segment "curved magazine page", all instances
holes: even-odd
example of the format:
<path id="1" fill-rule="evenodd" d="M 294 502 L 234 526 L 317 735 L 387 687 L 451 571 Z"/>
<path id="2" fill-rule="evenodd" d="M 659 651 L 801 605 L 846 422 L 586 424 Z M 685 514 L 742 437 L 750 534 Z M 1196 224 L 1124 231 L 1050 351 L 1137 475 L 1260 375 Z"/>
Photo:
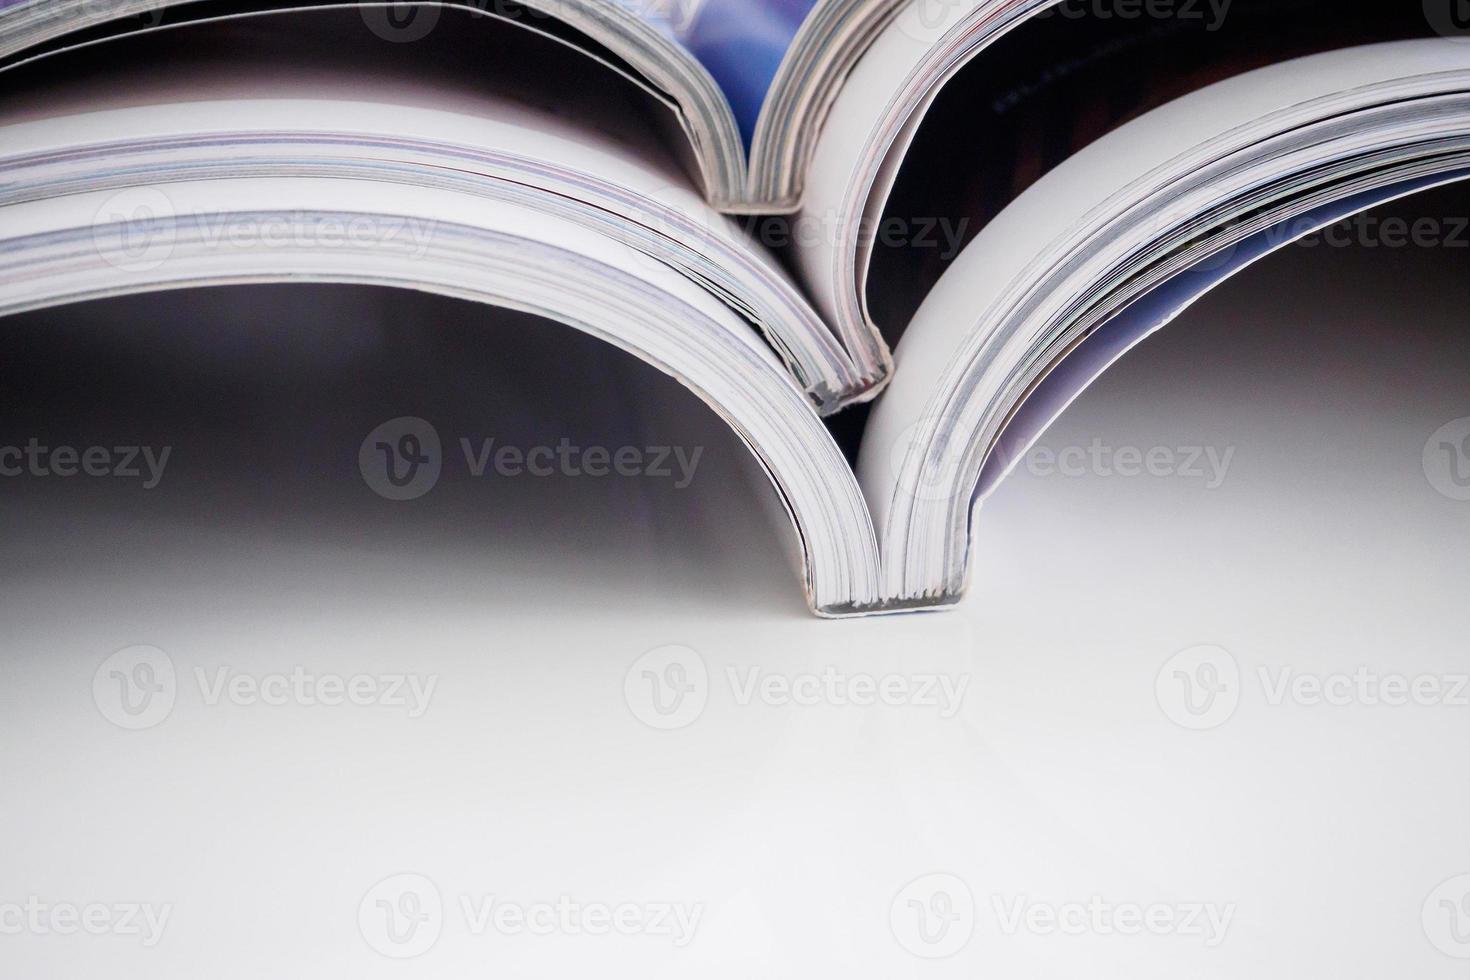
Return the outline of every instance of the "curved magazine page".
<path id="1" fill-rule="evenodd" d="M 363 29 L 399 49 L 394 58 L 409 56 L 418 43 L 449 30 L 464 31 L 463 15 L 509 21 L 590 51 L 594 59 L 603 48 L 613 59 L 598 58 L 611 70 L 626 74 L 618 64 L 627 65 L 655 91 L 666 94 L 690 143 L 693 164 L 712 203 L 722 209 L 739 208 L 744 197 L 747 171 L 745 150 L 729 104 L 714 78 L 659 17 L 640 14 L 645 5 L 597 0 L 525 0 L 494 4 L 418 2 L 346 4 L 305 0 L 127 0 L 105 5 L 82 0 L 12 0 L 0 3 L 0 69 L 44 53 L 52 53 L 114 37 L 165 30 L 169 25 L 240 18 L 263 13 L 289 13 L 316 8 L 347 10 L 361 18 Z M 439 24 L 446 12 L 461 14 L 461 21 Z"/>
<path id="2" fill-rule="evenodd" d="M 871 205 L 885 215 L 956 215 L 946 249 L 906 250 L 891 247 L 881 235 L 858 255 L 869 315 L 893 344 L 956 252 L 1010 202 L 1040 177 L 1112 129 L 1190 92 L 1248 71 L 1326 51 L 1426 36 L 1430 31 L 1420 9 L 1401 4 L 1341 4 L 1326 0 L 1233 0 L 1228 4 L 1172 4 L 1130 19 L 1127 7 L 1110 1 L 1102 8 L 1075 0 L 1032 13 L 1025 21 L 991 42 L 940 90 L 919 121 L 884 200 Z"/>
<path id="3" fill-rule="evenodd" d="M 747 213 L 788 213 L 798 210 L 815 139 L 843 82 L 884 26 L 894 18 L 906 0 L 628 0 L 615 0 L 661 26 L 706 67 L 728 99 L 747 151 L 748 177 L 743 199 L 727 209 Z"/>
<path id="4" fill-rule="evenodd" d="M 769 474 L 798 531 L 808 599 L 817 611 L 837 615 L 874 604 L 877 586 L 877 547 L 860 493 L 840 451 L 772 353 L 719 302 L 678 274 L 576 224 L 507 204 L 444 190 L 396 186 L 388 209 L 381 182 L 297 177 L 287 179 L 233 178 L 71 194 L 5 206 L 0 228 L 0 314 L 80 300 L 200 285 L 290 281 L 342 282 L 392 286 L 478 300 L 555 319 L 621 347 L 681 381 L 729 422 Z"/>
<path id="5" fill-rule="evenodd" d="M 730 103 L 746 147 L 750 147 L 769 89 L 798 33 L 818 0 L 663 0 L 649 4 L 646 0 L 613 0 L 618 5 L 651 22 L 686 49 L 712 74 Z"/>
<path id="6" fill-rule="evenodd" d="M 795 208 L 806 171 L 806 161 L 833 97 L 880 27 L 892 19 L 895 7 L 904 0 L 818 0 L 812 7 L 774 83 L 759 124 L 752 160 L 752 201 L 776 202 L 770 207 L 751 206 L 740 210 L 755 212 L 786 212 Z M 885 385 L 893 367 L 890 349 L 880 336 L 856 318 L 839 319 L 827 313 L 824 317 L 861 376 L 871 382 L 870 397 Z M 825 240 L 828 226 L 820 221 L 813 224 L 778 223 L 770 226 L 791 245 L 789 253 L 800 264 L 810 249 L 808 230 L 815 227 L 817 240 Z"/>
<path id="7" fill-rule="evenodd" d="M 976 508 L 1002 482 L 1052 425 L 1098 378 L 1136 346 L 1167 325 L 1219 285 L 1273 253 L 1343 221 L 1405 196 L 1470 178 L 1470 169 L 1454 169 L 1379 188 L 1332 202 L 1257 233 L 1160 283 L 1100 326 L 1060 359 L 1009 417 L 984 462 L 972 500 Z"/>
<path id="8" fill-rule="evenodd" d="M 907 0 L 822 0 L 815 5 L 791 43 L 767 93 L 750 144 L 750 170 L 748 196 L 758 210 L 789 214 L 799 208 L 817 138 L 844 82 L 882 30 L 901 10 Z"/>
<path id="9" fill-rule="evenodd" d="M 1213 81 L 1275 62 L 1332 49 L 1426 35 L 1432 31 L 1417 7 L 1388 4 L 1343 8 L 1326 0 L 1260 0 L 1166 5 L 1157 13 L 1121 6 L 1108 18 L 1088 4 L 1050 0 L 961 0 L 954 2 L 914 3 L 884 31 L 846 83 L 819 138 L 803 217 L 826 222 L 835 232 L 799 256 L 803 276 L 819 305 L 844 330 L 879 330 L 894 344 L 921 300 L 960 248 L 1015 196 L 1074 152 L 1132 117 Z M 915 240 L 923 247 L 892 247 L 893 236 L 906 245 Z"/>
<path id="10" fill-rule="evenodd" d="M 1187 96 L 1110 134 L 1040 180 L 977 236 L 931 294 L 897 351 L 896 380 L 869 423 L 858 468 L 886 557 L 884 589 L 895 605 L 952 602 L 965 588 L 970 523 L 984 471 L 1009 422 L 1022 419 L 1013 439 L 1020 444 L 1108 363 L 1209 286 L 1268 251 L 1273 228 L 1278 244 L 1410 188 L 1457 177 L 1470 169 L 1470 48 L 1447 41 L 1413 41 L 1351 49 L 1254 71 Z M 1038 391 L 1044 399 L 1029 420 L 1023 406 Z M 1141 303 L 1111 334 L 1106 331 L 1115 316 Z M 1082 360 L 1068 370 L 1063 359 L 1080 354 Z"/>
<path id="11" fill-rule="evenodd" d="M 929 102 L 964 62 L 949 53 L 971 36 L 997 35 L 1033 11 L 1061 0 L 913 0 L 887 25 L 849 75 L 831 107 L 811 154 L 800 218 L 829 230 L 796 255 L 798 267 L 815 302 L 844 335 L 860 332 L 881 336 L 866 310 L 866 300 L 859 277 L 859 255 L 865 237 L 874 233 L 871 200 L 885 200 L 898 166 L 893 157 L 901 157 Z"/>
<path id="12" fill-rule="evenodd" d="M 0 70 L 44 56 L 129 35 L 162 31 L 187 24 L 320 9 L 345 9 L 357 12 L 366 28 L 387 41 L 406 45 L 447 29 L 466 30 L 465 25 L 440 23 L 453 13 L 493 17 L 551 36 L 579 49 L 614 72 L 633 79 L 670 104 L 690 144 L 691 163 L 713 204 L 723 210 L 742 213 L 789 213 L 798 207 L 816 137 L 841 85 L 885 24 L 902 8 L 905 0 L 512 0 L 492 4 L 468 0 L 368 0 L 350 4 L 335 0 L 125 0 L 104 6 L 82 0 L 3 0 L 0 4 Z"/>
<path id="13" fill-rule="evenodd" d="M 265 58 L 248 46 L 218 44 L 238 33 L 238 26 L 213 24 L 188 29 L 187 55 L 179 47 L 135 38 L 131 55 L 150 67 L 144 72 L 106 71 L 105 79 L 118 81 L 105 100 L 95 97 L 102 80 L 79 73 L 44 87 L 44 98 L 0 101 L 0 122 L 31 119 L 8 130 L 0 200 L 17 200 L 63 171 L 70 185 L 113 187 L 208 175 L 359 174 L 380 180 L 439 186 L 530 204 L 626 242 L 710 289 L 759 328 L 824 414 L 872 396 L 880 375 L 859 369 L 777 264 L 728 219 L 714 211 L 669 166 L 620 133 L 584 127 L 495 95 L 475 95 L 425 73 L 402 79 L 381 70 L 368 79 L 340 60 L 292 58 L 276 48 Z M 100 101 L 119 108 L 86 111 Z"/>

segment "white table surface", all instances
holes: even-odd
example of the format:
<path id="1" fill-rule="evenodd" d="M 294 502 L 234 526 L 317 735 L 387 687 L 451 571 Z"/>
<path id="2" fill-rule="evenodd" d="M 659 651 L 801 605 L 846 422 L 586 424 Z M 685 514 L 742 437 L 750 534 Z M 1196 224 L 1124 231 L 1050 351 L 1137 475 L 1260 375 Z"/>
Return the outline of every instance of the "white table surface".
<path id="1" fill-rule="evenodd" d="M 476 312 L 430 303 L 417 334 L 401 301 L 360 294 L 178 297 L 166 312 L 111 309 L 106 326 L 31 316 L 0 341 L 12 406 L 1 442 L 169 442 L 175 458 L 155 491 L 120 481 L 5 480 L 0 517 L 6 560 L 0 599 L 0 929 L 8 907 L 146 904 L 169 915 L 160 934 L 59 935 L 31 924 L 0 936 L 0 973 L 24 978 L 729 977 L 1462 977 L 1470 950 L 1470 864 L 1470 690 L 1451 690 L 1469 670 L 1470 504 L 1435 490 L 1421 456 L 1437 427 L 1470 414 L 1467 252 L 1297 250 L 1238 280 L 1137 352 L 1071 409 L 1044 445 L 1234 450 L 1220 487 L 1191 476 L 1015 475 L 981 511 L 972 594 L 949 613 L 831 624 L 809 617 L 742 450 L 711 416 L 659 377 L 553 327 L 507 319 L 490 333 L 528 335 L 527 351 L 498 361 Z M 681 492 L 656 481 L 473 481 L 457 469 L 420 501 L 393 504 L 370 493 L 355 467 L 359 441 L 375 423 L 399 415 L 430 417 L 446 441 L 526 431 L 704 446 L 696 483 Z M 409 675 L 435 688 L 419 717 L 404 705 L 262 704 L 209 690 L 222 677 L 288 675 L 298 666 L 316 678 Z M 138 644 L 166 652 L 176 687 L 172 707 L 126 731 L 104 661 Z M 1326 679 L 1357 671 L 1444 684 L 1435 704 L 1323 703 L 1275 690 L 1283 676 Z M 780 685 L 831 669 L 838 693 L 867 678 L 919 697 L 931 677 L 949 680 L 956 702 L 853 705 L 821 690 L 811 704 L 782 703 Z M 532 934 L 475 922 L 490 897 L 510 915 L 564 899 L 595 916 Z M 673 716 L 653 710 L 645 654 L 675 644 L 693 686 Z M 1225 683 L 1210 713 L 1190 714 L 1177 671 L 1193 676 L 1205 658 Z M 406 890 L 427 910 L 411 940 L 396 943 L 383 926 Z M 637 935 L 591 935 L 599 908 L 642 918 Z M 590 390 L 562 412 L 547 387 L 581 377 Z M 691 935 L 652 922 L 666 907 L 700 915 Z M 434 348 L 446 336 L 467 347 L 448 359 Z M 742 696 L 753 675 L 775 693 Z M 1162 936 L 1128 919 L 1149 914 Z"/>

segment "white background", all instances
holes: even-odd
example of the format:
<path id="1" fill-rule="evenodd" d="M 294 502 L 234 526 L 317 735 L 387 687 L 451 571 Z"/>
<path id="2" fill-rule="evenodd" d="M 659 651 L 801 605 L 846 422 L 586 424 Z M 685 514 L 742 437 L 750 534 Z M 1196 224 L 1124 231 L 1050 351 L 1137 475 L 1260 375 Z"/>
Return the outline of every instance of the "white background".
<path id="1" fill-rule="evenodd" d="M 1431 433 L 1470 412 L 1467 251 L 1296 249 L 1237 280 L 1131 356 L 1073 407 L 1044 445 L 1234 449 L 1221 486 L 1190 477 L 1016 474 L 979 513 L 972 593 L 956 611 L 835 624 L 810 618 L 744 452 L 715 419 L 664 379 L 552 325 L 370 293 L 222 294 L 18 320 L 0 343 L 12 404 L 1 443 L 171 443 L 171 467 L 155 491 L 116 480 L 9 478 L 0 486 L 5 565 L 0 601 L 0 903 L 150 903 L 170 913 L 156 946 L 130 935 L 0 935 L 0 972 L 13 977 L 1128 977 L 1462 977 L 1470 950 L 1470 878 L 1470 847 L 1470 705 L 1272 702 L 1266 678 L 1367 672 L 1444 679 L 1465 674 L 1470 504 L 1435 489 L 1421 458 Z M 656 480 L 473 480 L 454 459 L 461 434 L 532 443 L 568 433 L 587 443 L 702 445 L 699 478 L 682 492 Z M 681 949 L 671 935 L 473 934 L 461 901 L 698 908 L 698 929 Z M 397 705 L 208 703 L 197 676 L 289 674 L 297 665 L 314 676 L 411 675 L 437 686 L 420 718 Z M 445 476 L 422 500 L 392 504 L 369 491 L 355 467 L 361 438 L 401 414 L 430 419 L 446 443 Z M 918 685 L 931 675 L 965 687 L 957 705 L 742 702 L 736 678 L 817 675 Z M 1229 909 L 1223 937 L 1003 926 L 1016 905 L 1059 909 L 1093 900 L 1110 906 Z M 125 731 L 102 665 L 135 644 L 166 652 L 177 692 L 156 725 Z M 675 644 L 693 686 L 675 718 L 651 710 L 648 653 Z M 431 910 L 409 945 L 385 939 L 379 897 L 396 904 L 407 882 Z M 1226 683 L 1211 713 L 1190 714 L 1176 669 L 1194 673 L 1206 655 Z M 948 910 L 949 931 L 918 933 L 918 910 Z"/>

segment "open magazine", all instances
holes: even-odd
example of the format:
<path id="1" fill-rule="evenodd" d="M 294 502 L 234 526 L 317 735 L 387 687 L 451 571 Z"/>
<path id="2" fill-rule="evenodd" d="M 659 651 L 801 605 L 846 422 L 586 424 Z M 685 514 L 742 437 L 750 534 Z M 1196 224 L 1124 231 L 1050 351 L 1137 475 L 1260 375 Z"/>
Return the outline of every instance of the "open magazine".
<path id="1" fill-rule="evenodd" d="M 1352 213 L 1470 172 L 1470 46 L 1441 39 L 1349 46 L 1248 70 L 1224 58 L 1187 85 L 1095 119 L 1101 133 L 1035 173 L 1003 208 L 986 206 L 997 172 L 973 167 L 976 230 L 902 331 L 886 392 L 887 347 L 862 307 L 869 290 L 852 288 L 857 309 L 843 311 L 821 270 L 847 266 L 826 243 L 799 247 L 787 258 L 806 274 L 815 310 L 775 258 L 701 200 L 679 169 L 678 153 L 648 136 L 646 88 L 572 84 L 550 102 L 515 88 L 538 75 L 577 79 L 591 59 L 543 36 L 499 48 L 504 76 L 467 90 L 453 43 L 404 75 L 385 65 L 370 74 L 309 30 L 348 11 L 295 12 L 294 43 L 324 56 L 293 62 L 278 30 L 257 17 L 191 25 L 187 47 L 162 30 L 126 42 L 146 67 L 128 76 L 96 46 L 80 71 L 79 51 L 18 66 L 8 76 L 27 83 L 0 96 L 0 314 L 112 295 L 228 283 L 323 281 L 397 286 L 527 310 L 606 340 L 678 378 L 726 420 L 762 463 L 794 528 L 809 604 L 825 617 L 943 606 L 964 593 L 976 507 L 1050 421 L 1111 363 L 1223 279 L 1264 255 Z M 870 208 L 875 188 L 900 186 L 895 147 L 920 136 L 932 90 L 869 153 L 829 156 L 872 176 L 856 208 Z M 870 125 L 852 123 L 873 110 L 865 73 L 890 67 L 864 58 L 838 98 L 818 160 Z M 854 471 L 821 416 L 877 394 Z M 1084 54 L 1044 75 L 1048 85 L 1094 86 Z M 895 19 L 873 50 L 915 39 L 903 22 L 920 4 Z M 1032 80 L 991 105 L 1044 90 Z M 842 196 L 863 182 L 843 179 L 829 186 Z M 984 64 L 983 44 L 962 55 Z"/>
<path id="2" fill-rule="evenodd" d="M 758 331 L 822 415 L 873 396 L 887 372 L 887 350 L 862 331 L 845 340 L 836 336 L 773 257 L 699 197 L 667 152 L 638 129 L 639 94 L 598 83 L 585 59 L 534 35 L 503 28 L 494 63 L 480 67 L 463 34 L 440 33 L 422 59 L 400 63 L 375 57 L 382 42 L 354 43 L 339 33 L 352 12 L 316 11 L 297 14 L 293 32 L 284 36 L 259 24 L 213 23 L 192 26 L 185 46 L 164 35 L 130 39 L 126 63 L 94 58 L 48 63 L 48 78 L 34 79 L 42 65 L 14 74 L 6 121 L 29 123 L 10 129 L 8 195 L 58 172 L 105 187 L 219 176 L 353 176 L 400 185 L 452 186 L 564 218 L 645 254 L 649 264 L 675 267 Z M 540 70 L 561 79 L 554 98 L 531 83 Z M 68 145 L 66 166 L 40 149 Z M 474 90 L 458 82 L 473 67 L 479 67 Z"/>
<path id="3" fill-rule="evenodd" d="M 884 218 L 942 217 L 965 238 L 974 235 L 1037 179 L 1107 132 L 1168 100 L 1244 71 L 1323 51 L 1434 34 L 1419 4 L 1333 2 L 1329 0 L 1234 0 L 1222 6 L 1197 3 L 1166 5 L 1164 17 L 1088 16 L 1089 4 L 1048 0 L 938 0 L 910 5 L 878 38 L 844 85 L 818 138 L 800 218 L 834 229 L 797 255 L 804 283 L 821 310 L 843 332 L 867 331 L 895 341 L 957 250 L 885 246 Z"/>
<path id="4" fill-rule="evenodd" d="M 454 11 L 507 21 L 556 36 L 638 83 L 668 104 L 688 138 L 693 166 L 711 203 L 720 209 L 754 213 L 793 210 L 798 202 L 812 139 L 841 82 L 873 36 L 896 12 L 902 0 L 464 0 L 456 3 L 335 3 L 319 0 L 0 0 L 0 68 L 120 35 L 157 31 L 192 22 L 281 14 L 308 8 L 346 7 L 361 15 L 364 25 L 388 41 L 413 44 L 439 32 L 476 30 L 474 23 L 446 22 L 445 14 Z"/>

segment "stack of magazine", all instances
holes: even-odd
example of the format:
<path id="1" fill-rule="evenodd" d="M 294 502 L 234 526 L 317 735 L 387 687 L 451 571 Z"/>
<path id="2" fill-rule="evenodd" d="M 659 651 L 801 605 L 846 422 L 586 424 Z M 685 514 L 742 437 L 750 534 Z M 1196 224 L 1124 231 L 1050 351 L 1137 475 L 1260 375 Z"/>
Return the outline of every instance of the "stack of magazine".
<path id="1" fill-rule="evenodd" d="M 1056 416 L 1121 355 L 1252 261 L 1352 214 L 1470 173 L 1470 21 L 1454 0 L 1148 0 L 473 0 L 421 4 L 292 0 L 0 0 L 0 314 L 187 287 L 308 281 L 384 285 L 530 312 L 596 336 L 676 377 L 730 425 L 768 473 L 793 527 L 810 607 L 830 617 L 944 606 L 963 594 L 978 506 Z M 840 446 L 836 430 L 862 429 L 855 453 Z"/>

